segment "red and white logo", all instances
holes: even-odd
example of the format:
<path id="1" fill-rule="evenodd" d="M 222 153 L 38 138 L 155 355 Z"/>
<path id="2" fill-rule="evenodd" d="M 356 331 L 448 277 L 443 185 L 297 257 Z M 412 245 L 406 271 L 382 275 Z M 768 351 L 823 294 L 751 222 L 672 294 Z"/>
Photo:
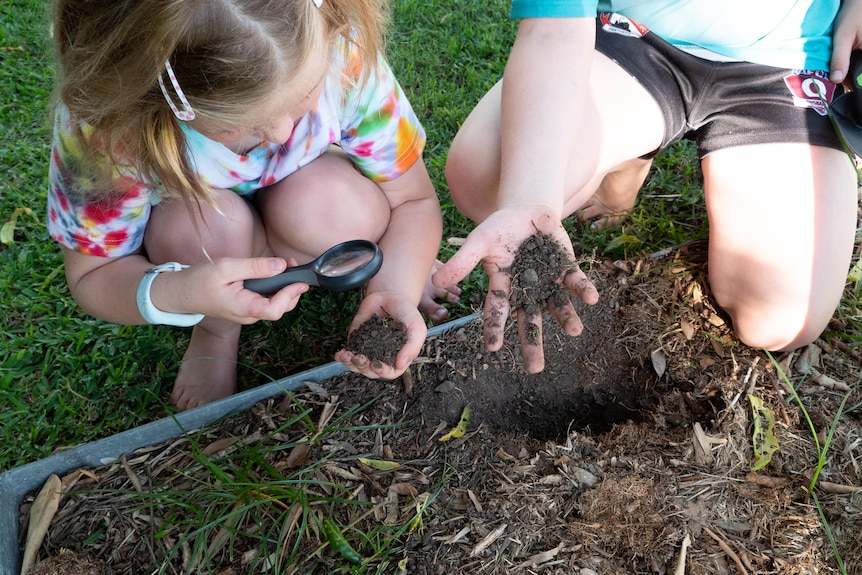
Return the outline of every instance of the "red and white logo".
<path id="1" fill-rule="evenodd" d="M 795 106 L 813 109 L 823 117 L 827 114 L 827 106 L 831 103 L 835 93 L 835 84 L 829 80 L 825 72 L 805 70 L 793 70 L 791 74 L 783 78 L 790 92 Z"/>
<path id="2" fill-rule="evenodd" d="M 599 15 L 602 26 L 605 31 L 631 37 L 640 38 L 649 31 L 646 27 L 620 14 L 603 12 Z"/>

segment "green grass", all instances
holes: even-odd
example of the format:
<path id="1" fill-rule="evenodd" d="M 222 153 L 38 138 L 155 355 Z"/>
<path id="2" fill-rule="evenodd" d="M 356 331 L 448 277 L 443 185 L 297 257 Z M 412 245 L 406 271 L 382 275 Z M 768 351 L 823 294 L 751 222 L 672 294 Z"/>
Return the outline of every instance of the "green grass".
<path id="1" fill-rule="evenodd" d="M 46 234 L 44 208 L 50 140 L 49 106 L 53 72 L 46 1 L 38 0 L 5 0 L 0 6 L 0 194 L 0 225 L 16 220 L 11 243 L 0 245 L 0 305 L 3 315 L 0 343 L 0 472 L 45 457 L 55 449 L 107 436 L 168 414 L 167 398 L 188 336 L 185 330 L 160 326 L 129 327 L 106 324 L 84 314 L 70 297 L 65 283 L 59 248 Z M 509 0 L 446 2 L 439 0 L 394 0 L 393 24 L 389 36 L 388 58 L 428 131 L 426 162 L 438 191 L 444 214 L 444 237 L 440 258 L 446 259 L 457 249 L 444 239 L 465 236 L 473 227 L 452 205 L 443 175 L 448 144 L 474 105 L 501 75 L 515 32 L 515 23 L 508 19 Z M 657 251 L 707 234 L 697 163 L 692 147 L 682 143 L 658 158 L 635 211 L 623 226 L 596 231 L 572 221 L 573 232 L 585 250 L 595 249 L 599 256 L 619 258 Z M 255 386 L 329 361 L 336 342 L 342 342 L 357 303 L 355 294 L 326 294 L 316 291 L 304 297 L 298 309 L 278 322 L 262 322 L 245 330 L 240 353 L 240 376 L 243 386 Z M 478 310 L 487 282 L 479 268 L 465 280 L 462 302 L 450 308 L 453 318 Z"/>
<path id="2" fill-rule="evenodd" d="M 372 445 L 377 434 L 390 432 L 393 425 L 369 425 L 362 423 L 366 410 L 391 390 L 385 385 L 384 391 L 364 404 L 339 412 L 338 403 L 322 405 L 306 397 L 301 401 L 288 392 L 291 406 L 280 405 L 266 413 L 266 427 L 256 418 L 233 420 L 190 433 L 137 468 L 138 483 L 129 483 L 129 474 L 104 475 L 97 488 L 70 492 L 73 509 L 78 500 L 115 501 L 116 512 L 124 517 L 140 513 L 153 518 L 152 555 L 158 559 L 155 565 L 140 565 L 152 573 L 218 573 L 218 566 L 242 561 L 248 572 L 267 571 L 266 564 L 277 573 L 388 573 L 406 555 L 405 540 L 422 529 L 423 516 L 453 475 L 445 466 L 432 483 L 402 498 L 373 498 L 356 484 L 369 481 L 392 485 L 417 472 L 370 454 L 364 459 L 341 447 L 347 437 L 358 445 Z M 109 524 L 95 524 L 99 517 L 89 518 L 92 534 L 84 545 L 101 544 L 112 537 Z M 254 429 L 240 439 L 233 435 L 236 426 Z M 303 465 L 286 464 L 298 452 Z M 166 468 L 162 456 L 176 463 Z M 380 521 L 380 514 L 385 508 L 387 521 Z M 359 479 L 365 473 L 375 478 Z M 222 448 L 211 448 L 222 441 Z"/>

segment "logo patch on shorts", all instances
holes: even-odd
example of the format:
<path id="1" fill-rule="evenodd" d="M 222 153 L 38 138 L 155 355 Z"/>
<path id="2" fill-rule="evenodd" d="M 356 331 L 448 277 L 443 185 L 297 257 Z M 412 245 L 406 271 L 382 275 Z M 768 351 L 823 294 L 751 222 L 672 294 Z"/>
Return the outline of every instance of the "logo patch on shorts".
<path id="1" fill-rule="evenodd" d="M 827 74 L 821 71 L 801 70 L 793 70 L 790 75 L 785 76 L 784 81 L 790 92 L 795 106 L 813 109 L 823 117 L 827 114 L 826 106 L 831 103 L 835 93 L 835 84 L 829 80 Z"/>
<path id="2" fill-rule="evenodd" d="M 640 38 L 649 31 L 646 27 L 620 14 L 603 12 L 600 16 L 602 27 L 605 31 L 631 37 Z"/>

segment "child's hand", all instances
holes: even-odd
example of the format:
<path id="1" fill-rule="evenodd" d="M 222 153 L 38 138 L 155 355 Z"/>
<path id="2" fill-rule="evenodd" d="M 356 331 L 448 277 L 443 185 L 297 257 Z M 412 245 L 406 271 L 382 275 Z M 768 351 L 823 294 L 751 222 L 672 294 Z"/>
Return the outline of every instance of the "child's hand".
<path id="1" fill-rule="evenodd" d="M 482 262 L 489 279 L 489 288 L 484 307 L 484 339 L 488 351 L 498 351 L 503 343 L 503 332 L 510 312 L 509 299 L 511 288 L 511 280 L 508 271 L 521 244 L 530 237 L 538 233 L 550 234 L 570 255 L 570 260 L 575 261 L 571 241 L 558 217 L 546 208 L 536 207 L 531 209 L 503 210 L 497 211 L 474 229 L 468 236 L 464 244 L 458 251 L 433 277 L 434 283 L 439 286 L 451 285 L 467 276 L 478 263 Z M 518 330 L 525 368 L 528 373 L 539 373 L 544 367 L 544 359 L 541 337 L 532 342 L 525 335 L 527 324 L 535 324 L 537 333 L 541 335 L 542 313 L 529 317 L 521 310 L 517 310 Z M 598 291 L 581 270 L 576 269 L 565 275 L 564 286 L 586 303 L 593 304 L 598 301 Z M 548 305 L 548 310 L 569 335 L 580 335 L 583 325 L 572 304 L 561 307 Z"/>
<path id="2" fill-rule="evenodd" d="M 830 69 L 830 78 L 833 82 L 840 83 L 847 79 L 852 50 L 862 49 L 862 1 L 857 0 L 852 2 L 843 2 L 833 29 L 833 42 Z"/>
<path id="3" fill-rule="evenodd" d="M 351 332 L 374 315 L 390 318 L 403 324 L 408 339 L 397 355 L 394 367 L 381 362 L 369 360 L 366 356 L 353 354 L 344 348 L 335 354 L 335 359 L 343 363 L 348 369 L 372 379 L 395 379 L 405 372 L 415 358 L 419 355 L 427 335 L 427 328 L 424 320 L 416 305 L 403 298 L 400 294 L 392 292 L 378 292 L 369 294 L 362 302 L 350 328 Z"/>
<path id="4" fill-rule="evenodd" d="M 161 274 L 153 285 L 153 289 L 157 289 L 157 282 L 162 282 L 153 296 L 156 307 L 170 311 L 201 313 L 208 317 L 218 318 L 241 324 L 251 324 L 263 319 L 275 321 L 295 308 L 301 295 L 309 289 L 308 284 L 298 283 L 289 285 L 273 294 L 261 295 L 244 288 L 243 283 L 245 279 L 269 277 L 283 272 L 288 264 L 296 265 L 294 261 L 288 262 L 280 258 L 221 258 L 212 263 L 196 264 L 180 272 Z M 162 308 L 159 302 L 174 302 Z"/>

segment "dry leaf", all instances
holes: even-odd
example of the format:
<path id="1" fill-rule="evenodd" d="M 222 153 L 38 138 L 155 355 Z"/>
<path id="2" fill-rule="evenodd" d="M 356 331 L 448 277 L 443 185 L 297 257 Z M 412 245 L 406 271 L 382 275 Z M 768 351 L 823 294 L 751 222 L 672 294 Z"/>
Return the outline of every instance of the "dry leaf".
<path id="1" fill-rule="evenodd" d="M 418 495 L 418 491 L 412 484 L 406 483 L 394 483 L 389 486 L 388 490 L 396 493 L 396 494 L 404 496 L 408 496 L 415 499 Z"/>
<path id="2" fill-rule="evenodd" d="M 711 449 L 711 442 L 698 421 L 693 424 L 693 443 L 695 460 L 698 464 L 705 465 L 711 464 L 713 461 L 713 457 Z"/>
<path id="3" fill-rule="evenodd" d="M 238 441 L 238 438 L 234 437 L 228 437 L 215 440 L 206 446 L 202 451 L 203 455 L 212 456 L 230 447 Z"/>
<path id="4" fill-rule="evenodd" d="M 385 471 L 390 471 L 395 469 L 401 466 L 397 462 L 359 457 L 358 460 L 359 462 L 368 466 L 376 470 Z"/>
<path id="5" fill-rule="evenodd" d="M 680 327 L 683 334 L 686 340 L 692 340 L 695 330 L 695 328 L 693 324 L 689 322 L 682 320 L 684 321 L 680 321 Z"/>
<path id="6" fill-rule="evenodd" d="M 311 446 L 308 444 L 300 444 L 293 447 L 287 457 L 283 462 L 283 466 L 287 468 L 295 468 L 305 466 L 309 458 Z"/>
<path id="7" fill-rule="evenodd" d="M 652 365 L 655 371 L 659 378 L 663 376 L 666 370 L 667 364 L 667 360 L 666 356 L 664 352 L 660 347 L 651 353 L 651 359 Z"/>
<path id="8" fill-rule="evenodd" d="M 844 382 L 837 380 L 818 372 L 815 368 L 811 368 L 812 377 L 812 381 L 825 388 L 838 391 L 847 392 L 851 389 L 849 385 Z"/>
<path id="9" fill-rule="evenodd" d="M 30 510 L 29 524 L 21 570 L 22 575 L 26 575 L 29 569 L 34 565 L 36 556 L 49 527 L 58 508 L 62 493 L 61 488 L 63 484 L 57 475 L 51 473 L 36 498 Z"/>

